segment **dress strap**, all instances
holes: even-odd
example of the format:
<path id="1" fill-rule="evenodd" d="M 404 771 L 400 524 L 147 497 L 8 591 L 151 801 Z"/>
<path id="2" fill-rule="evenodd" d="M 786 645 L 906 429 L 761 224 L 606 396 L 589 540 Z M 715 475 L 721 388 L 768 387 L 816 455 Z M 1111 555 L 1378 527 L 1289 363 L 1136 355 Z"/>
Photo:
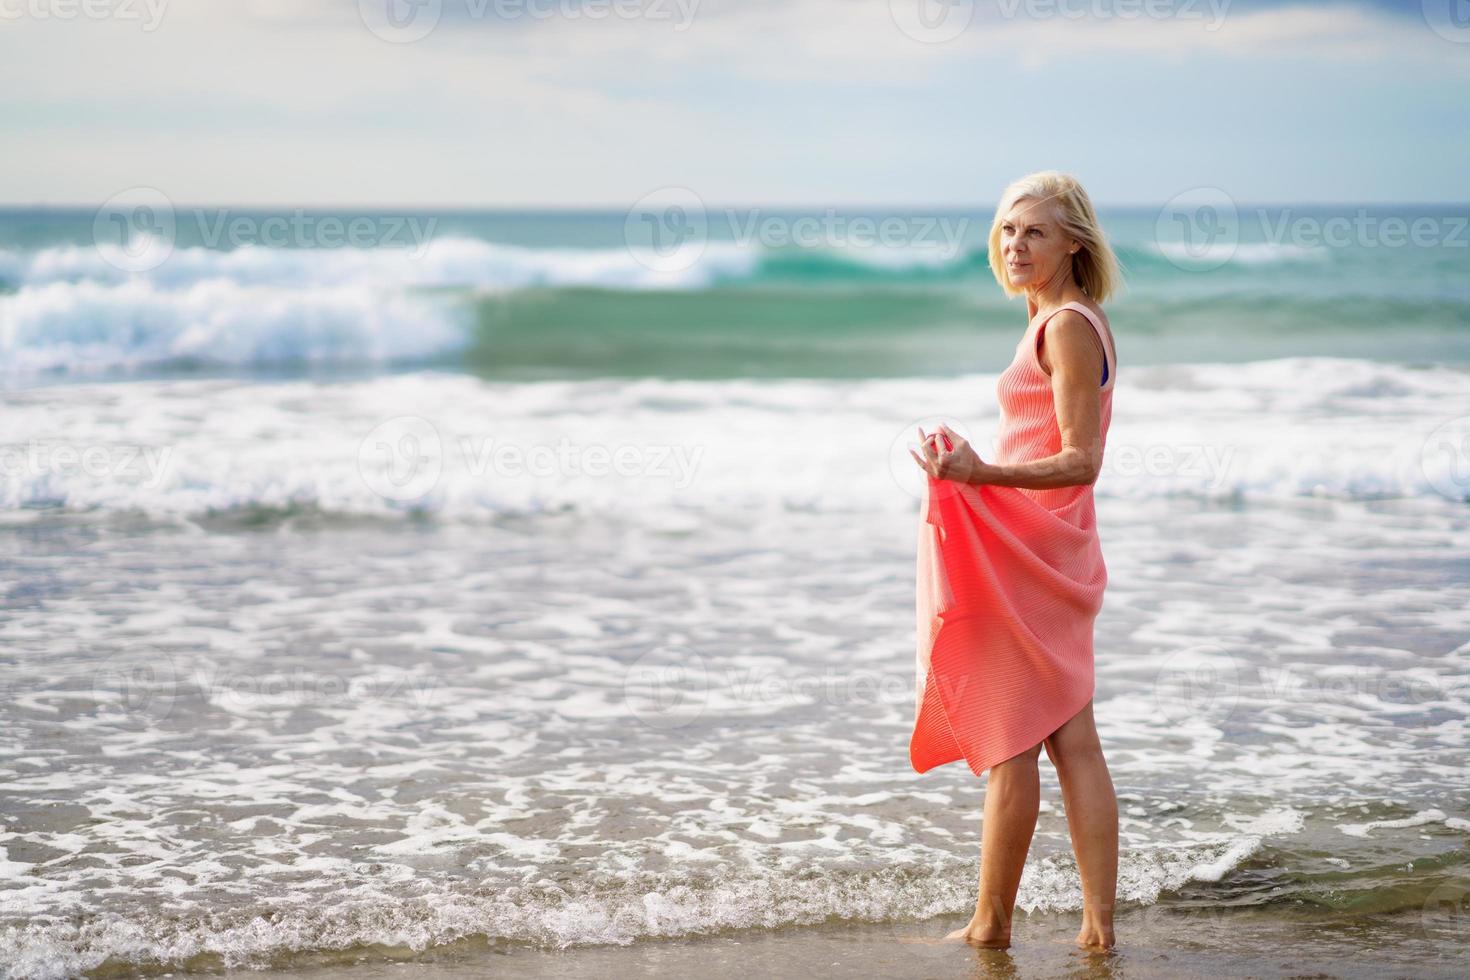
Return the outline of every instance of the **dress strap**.
<path id="1" fill-rule="evenodd" d="M 1098 336 L 1104 352 L 1104 365 L 1102 387 L 1107 387 L 1110 379 L 1115 373 L 1115 367 L 1108 362 L 1115 360 L 1111 352 L 1109 340 L 1110 334 L 1093 312 L 1084 305 L 1074 301 L 1062 305 L 1048 315 L 1037 328 L 1037 344 L 1039 344 L 1041 332 L 1052 316 L 1064 309 L 1074 309 L 1082 313 L 1093 327 Z"/>

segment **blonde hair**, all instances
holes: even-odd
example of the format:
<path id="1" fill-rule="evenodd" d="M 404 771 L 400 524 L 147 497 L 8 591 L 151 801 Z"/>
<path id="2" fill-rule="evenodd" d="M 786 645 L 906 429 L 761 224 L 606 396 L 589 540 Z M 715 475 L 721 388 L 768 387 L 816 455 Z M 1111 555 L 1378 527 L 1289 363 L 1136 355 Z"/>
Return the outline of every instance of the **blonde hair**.
<path id="1" fill-rule="evenodd" d="M 1120 289 L 1123 283 L 1120 265 L 1099 223 L 1089 196 L 1075 177 L 1052 169 L 1029 174 L 1007 185 L 996 210 L 988 241 L 989 264 L 1006 297 L 1020 295 L 1024 290 L 1011 286 L 1004 264 L 1000 243 L 1004 217 L 1017 202 L 1024 199 L 1057 201 L 1062 235 L 1078 240 L 1082 246 L 1072 256 L 1072 275 L 1083 290 L 1095 302 L 1101 303 Z"/>

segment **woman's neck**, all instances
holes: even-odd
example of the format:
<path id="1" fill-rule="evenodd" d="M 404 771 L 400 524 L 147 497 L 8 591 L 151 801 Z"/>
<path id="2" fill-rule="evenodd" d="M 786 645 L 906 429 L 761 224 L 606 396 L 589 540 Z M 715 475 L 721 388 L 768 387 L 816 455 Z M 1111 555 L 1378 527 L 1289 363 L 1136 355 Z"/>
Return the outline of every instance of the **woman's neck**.
<path id="1" fill-rule="evenodd" d="M 1084 301 L 1089 297 L 1072 282 L 1063 287 L 1045 291 L 1040 290 L 1027 292 L 1027 302 L 1029 319 L 1035 319 L 1040 312 L 1054 310 L 1069 303 Z"/>

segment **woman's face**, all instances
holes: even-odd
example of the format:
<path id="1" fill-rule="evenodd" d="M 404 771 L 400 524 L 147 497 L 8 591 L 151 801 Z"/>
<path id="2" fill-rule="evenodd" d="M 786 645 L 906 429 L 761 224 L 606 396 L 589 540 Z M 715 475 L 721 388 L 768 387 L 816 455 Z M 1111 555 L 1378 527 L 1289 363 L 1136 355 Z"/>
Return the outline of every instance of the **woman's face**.
<path id="1" fill-rule="evenodd" d="M 1072 252 L 1081 244 L 1062 233 L 1055 202 L 1023 198 L 1016 201 L 1002 219 L 1000 240 L 1003 262 L 1011 285 L 1018 289 L 1038 289 L 1065 280 L 1071 273 Z"/>

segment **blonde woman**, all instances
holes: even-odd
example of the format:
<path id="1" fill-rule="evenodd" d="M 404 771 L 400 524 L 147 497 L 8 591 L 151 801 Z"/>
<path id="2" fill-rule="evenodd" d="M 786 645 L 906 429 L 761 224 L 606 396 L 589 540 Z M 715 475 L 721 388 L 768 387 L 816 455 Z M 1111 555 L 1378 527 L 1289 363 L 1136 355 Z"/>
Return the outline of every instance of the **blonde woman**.
<path id="1" fill-rule="evenodd" d="M 978 902 L 970 923 L 946 937 L 989 947 L 1009 946 L 1014 902 L 1039 811 L 1038 757 L 1043 745 L 1057 772 L 1084 895 L 1083 923 L 1075 942 L 1086 949 L 1111 948 L 1118 858 L 1117 800 L 1093 719 L 1093 629 L 1107 579 L 1095 518 L 1093 486 L 1099 476 L 1117 376 L 1117 353 L 1102 303 L 1120 286 L 1120 269 L 1083 187 L 1071 176 L 1048 170 L 1025 176 L 1005 189 L 989 237 L 990 265 L 1006 296 L 1026 295 L 1029 321 L 1009 367 L 998 378 L 997 393 L 1001 411 L 994 462 L 983 461 L 973 447 L 946 425 L 920 437 L 920 452 L 912 455 L 928 476 L 920 527 L 917 570 L 918 688 L 909 759 L 917 772 L 963 759 L 977 776 L 987 771 Z"/>

